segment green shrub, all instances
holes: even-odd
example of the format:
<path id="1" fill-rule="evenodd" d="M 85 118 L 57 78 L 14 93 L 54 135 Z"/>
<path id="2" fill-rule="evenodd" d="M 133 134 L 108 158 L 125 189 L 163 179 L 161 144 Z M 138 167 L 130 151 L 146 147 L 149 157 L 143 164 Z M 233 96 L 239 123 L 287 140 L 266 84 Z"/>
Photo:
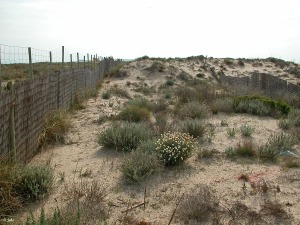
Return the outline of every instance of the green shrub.
<path id="1" fill-rule="evenodd" d="M 117 114 L 115 118 L 119 120 L 122 120 L 130 122 L 136 122 L 145 121 L 149 120 L 150 116 L 150 114 L 149 110 L 145 108 L 141 108 L 137 106 L 126 106 L 118 115 Z"/>
<path id="2" fill-rule="evenodd" d="M 272 134 L 268 140 L 268 145 L 274 147 L 278 150 L 278 153 L 282 151 L 288 150 L 291 151 L 293 150 L 293 144 L 294 146 L 297 142 L 296 138 L 293 135 L 281 133 L 279 134 Z"/>
<path id="3" fill-rule="evenodd" d="M 183 119 L 183 118 L 200 119 L 206 118 L 209 114 L 210 112 L 208 107 L 205 103 L 197 102 L 189 102 L 182 105 L 178 112 L 178 116 Z"/>
<path id="4" fill-rule="evenodd" d="M 241 157 L 255 157 L 257 154 L 256 149 L 253 143 L 251 142 L 253 141 L 245 141 L 241 144 L 242 143 L 238 143 L 236 148 L 233 150 L 236 152 L 233 154 Z"/>
<path id="5" fill-rule="evenodd" d="M 220 112 L 230 113 L 234 112 L 233 103 L 233 102 L 232 98 L 219 98 L 221 99 L 217 99 L 210 104 L 211 111 L 215 114 L 219 113 Z"/>
<path id="6" fill-rule="evenodd" d="M 236 153 L 234 148 L 232 147 L 227 147 L 225 150 L 225 155 L 228 157 L 232 157 L 236 156 Z"/>
<path id="7" fill-rule="evenodd" d="M 236 112 L 253 114 L 263 116 L 279 116 L 283 114 L 287 114 L 291 111 L 291 107 L 286 103 L 282 101 L 274 100 L 266 97 L 258 96 L 251 96 L 245 95 L 247 96 L 243 96 L 235 97 L 233 102 L 233 106 Z"/>
<path id="8" fill-rule="evenodd" d="M 187 120 L 183 121 L 181 131 L 188 134 L 194 138 L 202 138 L 205 134 L 206 130 L 206 126 L 204 125 L 202 121 L 195 119 L 189 119 Z"/>
<path id="9" fill-rule="evenodd" d="M 166 81 L 166 85 L 171 86 L 175 85 L 174 84 L 174 81 L 169 79 L 169 80 Z"/>
<path id="10" fill-rule="evenodd" d="M 26 165 L 20 167 L 15 170 L 13 175 L 14 183 L 14 188 L 17 193 L 26 201 L 33 201 L 42 197 L 47 194 L 52 186 L 54 177 L 53 171 L 50 167 L 43 165 Z"/>
<path id="11" fill-rule="evenodd" d="M 260 146 L 258 150 L 258 154 L 259 158 L 263 161 L 273 161 L 273 162 L 277 160 L 279 155 L 279 151 L 278 150 L 275 146 L 266 145 L 264 146 Z"/>
<path id="12" fill-rule="evenodd" d="M 110 91 L 106 91 L 102 93 L 101 97 L 104 99 L 108 99 L 112 96 L 111 95 Z"/>
<path id="13" fill-rule="evenodd" d="M 254 128 L 249 125 L 243 124 L 240 128 L 240 130 L 243 136 L 246 137 L 251 137 L 252 133 L 254 132 Z"/>
<path id="14" fill-rule="evenodd" d="M 285 162 L 285 166 L 288 168 L 300 168 L 300 161 L 295 159 L 290 159 Z"/>
<path id="15" fill-rule="evenodd" d="M 284 130 L 289 130 L 294 124 L 292 120 L 290 119 L 280 119 L 278 123 L 279 127 Z"/>
<path id="16" fill-rule="evenodd" d="M 153 106 L 153 104 L 147 99 L 142 97 L 139 97 L 131 99 L 126 103 L 128 106 L 135 106 L 141 108 L 145 108 L 149 110 L 150 111 L 152 110 Z"/>
<path id="17" fill-rule="evenodd" d="M 110 127 L 103 131 L 98 135 L 98 143 L 104 146 L 104 147 L 113 148 L 118 151 L 130 151 L 136 149 L 140 143 L 141 142 L 148 139 L 152 137 L 152 133 L 151 131 L 146 125 L 142 124 L 123 122 L 125 123 L 113 123 Z"/>
<path id="18" fill-rule="evenodd" d="M 168 132 L 166 133 L 161 135 L 161 137 L 157 140 L 156 145 L 156 149 L 159 159 L 167 166 L 177 165 L 184 161 L 191 156 L 192 151 L 194 148 L 194 139 L 189 135 L 184 133 L 176 132 L 172 133 Z"/>
<path id="19" fill-rule="evenodd" d="M 234 137 L 236 133 L 236 129 L 234 128 L 228 128 L 227 131 L 228 136 L 230 137 Z"/>
<path id="20" fill-rule="evenodd" d="M 152 151 L 153 152 L 149 151 L 151 149 L 146 149 L 138 148 L 139 149 L 133 151 L 122 160 L 121 167 L 120 169 L 125 179 L 128 183 L 138 183 L 145 179 L 145 178 L 158 171 L 162 168 L 162 165 L 158 158 L 156 154 L 154 154 L 155 150 L 155 146 L 154 144 Z M 150 145 L 149 145 L 145 148 L 149 148 Z"/>
<path id="21" fill-rule="evenodd" d="M 155 113 L 165 111 L 167 110 L 169 105 L 167 101 L 163 99 L 159 99 L 155 102 L 154 103 L 153 105 L 152 103 L 152 111 Z"/>

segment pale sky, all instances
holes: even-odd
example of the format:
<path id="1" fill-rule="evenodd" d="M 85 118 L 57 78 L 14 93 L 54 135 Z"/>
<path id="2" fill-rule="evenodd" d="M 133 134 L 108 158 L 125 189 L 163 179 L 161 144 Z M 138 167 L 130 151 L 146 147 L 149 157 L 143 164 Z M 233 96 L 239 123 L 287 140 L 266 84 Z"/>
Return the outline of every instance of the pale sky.
<path id="1" fill-rule="evenodd" d="M 131 59 L 145 55 L 153 57 L 185 57 L 195 55 L 205 55 L 214 57 L 251 58 L 258 58 L 275 57 L 300 63 L 300 0 L 294 0 L 166 0 L 30 0 L 0 0 L 0 44 L 29 47 L 47 50 L 56 49 L 63 45 L 71 52 L 89 53 L 104 56 L 113 56 L 117 58 Z"/>

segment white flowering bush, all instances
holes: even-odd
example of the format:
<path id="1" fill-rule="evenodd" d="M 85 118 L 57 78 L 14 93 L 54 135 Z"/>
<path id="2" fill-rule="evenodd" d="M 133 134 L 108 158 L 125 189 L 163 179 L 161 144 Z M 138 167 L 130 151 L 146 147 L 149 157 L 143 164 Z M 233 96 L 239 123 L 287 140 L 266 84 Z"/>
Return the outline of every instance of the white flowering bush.
<path id="1" fill-rule="evenodd" d="M 194 147 L 194 141 L 193 137 L 185 133 L 176 132 L 172 133 L 169 132 L 162 134 L 160 138 L 157 140 L 156 145 L 156 149 L 158 156 L 166 166 L 177 165 L 179 164 L 191 156 L 192 151 Z"/>

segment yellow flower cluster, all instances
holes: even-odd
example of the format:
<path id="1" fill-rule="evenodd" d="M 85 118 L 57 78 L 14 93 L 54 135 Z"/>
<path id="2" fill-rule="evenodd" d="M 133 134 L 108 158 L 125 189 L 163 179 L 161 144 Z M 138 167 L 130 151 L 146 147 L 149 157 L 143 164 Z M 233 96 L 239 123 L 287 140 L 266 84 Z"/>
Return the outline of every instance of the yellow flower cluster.
<path id="1" fill-rule="evenodd" d="M 194 141 L 193 137 L 185 133 L 176 132 L 170 133 L 172 132 L 168 132 L 166 133 L 161 135 L 161 137 L 157 140 L 156 145 L 156 150 L 158 153 L 158 155 L 165 165 L 174 165 L 178 164 L 183 161 L 189 157 L 190 157 L 192 151 L 194 147 Z"/>

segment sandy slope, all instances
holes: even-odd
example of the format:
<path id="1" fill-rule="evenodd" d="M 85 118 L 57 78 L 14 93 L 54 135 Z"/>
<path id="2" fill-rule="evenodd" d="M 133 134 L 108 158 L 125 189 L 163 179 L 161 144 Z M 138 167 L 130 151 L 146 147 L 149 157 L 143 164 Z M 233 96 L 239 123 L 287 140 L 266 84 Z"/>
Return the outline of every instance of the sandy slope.
<path id="1" fill-rule="evenodd" d="M 284 209 L 293 216 L 292 224 L 300 224 L 300 184 L 299 169 L 286 169 L 277 164 L 264 164 L 254 161 L 249 162 L 244 160 L 232 161 L 222 156 L 226 147 L 235 145 L 244 139 L 239 133 L 233 138 L 228 137 L 226 128 L 238 128 L 243 124 L 252 125 L 255 129 L 252 139 L 257 145 L 265 144 L 270 134 L 281 132 L 277 119 L 237 114 L 229 115 L 225 114 L 213 115 L 207 121 L 215 126 L 215 135 L 211 143 L 206 143 L 204 147 L 214 149 L 218 152 L 211 160 L 198 159 L 196 155 L 188 159 L 187 163 L 178 167 L 164 170 L 160 173 L 152 176 L 146 181 L 139 185 L 124 185 L 121 174 L 118 168 L 123 155 L 112 150 L 103 148 L 96 142 L 97 134 L 108 126 L 109 122 L 98 124 L 99 116 L 114 114 L 119 110 L 127 99 L 114 96 L 108 100 L 102 99 L 100 94 L 111 87 L 119 87 L 129 89 L 131 96 L 139 93 L 134 92 L 134 87 L 146 82 L 150 86 L 158 86 L 165 82 L 167 76 L 174 76 L 184 71 L 194 77 L 199 71 L 202 62 L 196 60 L 191 62 L 183 61 L 169 62 L 165 64 L 167 69 L 165 73 L 156 72 L 152 73 L 146 70 L 153 63 L 149 60 L 127 64 L 124 69 L 127 73 L 128 77 L 110 79 L 100 91 L 98 97 L 87 101 L 85 109 L 76 112 L 72 117 L 72 128 L 66 136 L 66 145 L 51 147 L 34 158 L 32 162 L 38 162 L 50 160 L 50 165 L 55 169 L 56 179 L 52 194 L 38 206 L 43 207 L 49 212 L 58 206 L 62 206 L 65 200 L 62 194 L 65 186 L 74 181 L 82 179 L 90 181 L 97 180 L 104 186 L 107 192 L 106 203 L 110 213 L 108 224 L 119 224 L 118 220 L 124 215 L 123 211 L 127 209 L 129 202 L 133 205 L 143 202 L 145 187 L 146 189 L 146 208 L 140 207 L 129 212 L 129 214 L 140 220 L 144 220 L 153 224 L 167 224 L 178 200 L 183 193 L 188 194 L 190 190 L 200 184 L 205 184 L 209 185 L 222 204 L 228 207 L 238 201 L 246 205 L 251 209 L 258 211 L 261 204 L 267 200 L 278 201 L 283 204 Z M 244 183 L 237 179 L 242 174 L 250 174 L 256 180 L 264 179 L 267 183 L 270 190 L 266 193 L 255 193 L 247 182 L 245 193 L 242 189 Z M 240 74 L 254 69 L 247 62 L 245 67 L 227 68 L 233 74 Z M 269 63 L 263 65 L 259 70 L 275 71 L 277 69 Z M 276 224 L 276 217 L 268 217 L 269 224 Z M 174 219 L 172 224 L 183 224 L 178 219 Z M 226 121 L 229 126 L 221 126 L 221 121 Z M 218 65 L 217 58 L 209 63 Z M 227 224 L 230 218 L 223 218 L 224 224 Z M 59 180 L 64 172 L 65 181 Z M 88 173 L 86 177 L 79 176 L 84 173 Z M 211 75 L 204 73 L 207 79 Z M 127 81 L 131 82 L 130 86 L 126 85 Z M 155 98 L 154 94 L 149 98 Z M 279 193 L 277 187 L 281 187 Z M 214 82 L 214 78 L 209 78 Z"/>

